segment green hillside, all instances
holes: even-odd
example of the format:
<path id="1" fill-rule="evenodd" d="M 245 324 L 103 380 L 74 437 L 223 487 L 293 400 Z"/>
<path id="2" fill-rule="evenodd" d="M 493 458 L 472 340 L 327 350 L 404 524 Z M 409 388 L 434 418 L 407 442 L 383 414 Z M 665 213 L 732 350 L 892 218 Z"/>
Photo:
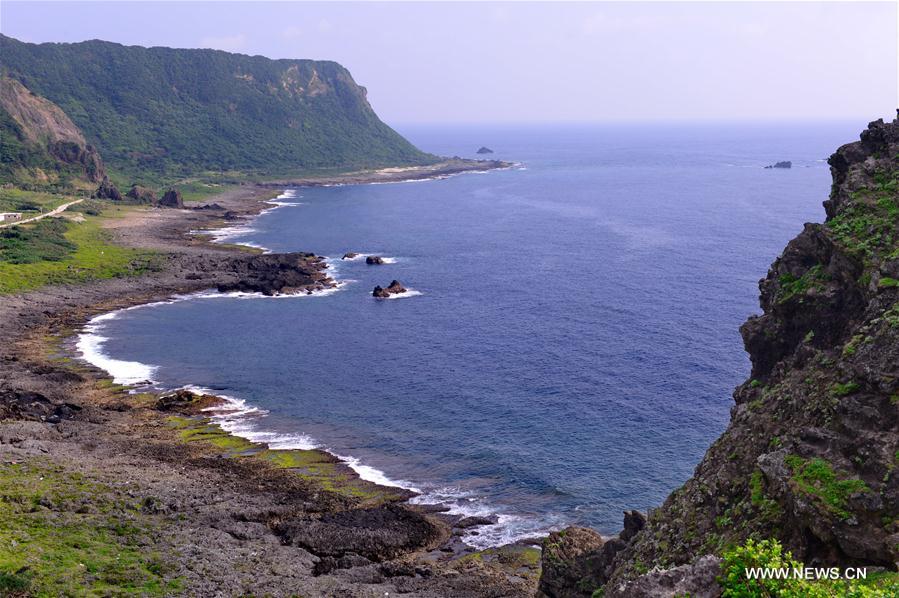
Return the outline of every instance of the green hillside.
<path id="1" fill-rule="evenodd" d="M 290 173 L 313 169 L 422 164 L 435 161 L 435 157 L 418 150 L 379 119 L 366 100 L 365 88 L 357 85 L 344 67 L 331 61 L 279 60 L 217 51 L 135 47 L 100 41 L 65 44 L 54 43 L 30 44 L 0 35 L 0 68 L 32 91 L 58 105 L 80 129 L 89 143 L 96 147 L 111 171 L 130 174 L 147 173 L 169 176 L 182 176 L 204 171 Z"/>

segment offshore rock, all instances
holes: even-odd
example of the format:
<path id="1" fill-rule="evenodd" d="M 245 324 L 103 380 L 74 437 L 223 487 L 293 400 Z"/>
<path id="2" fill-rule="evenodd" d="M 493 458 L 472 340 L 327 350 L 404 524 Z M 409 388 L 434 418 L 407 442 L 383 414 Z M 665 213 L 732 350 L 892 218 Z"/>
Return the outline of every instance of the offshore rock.
<path id="1" fill-rule="evenodd" d="M 405 293 L 408 290 L 398 281 L 394 279 L 386 289 L 379 286 L 377 286 L 373 289 L 372 296 L 376 298 L 388 298 L 392 295 Z"/>
<path id="2" fill-rule="evenodd" d="M 483 146 L 478 149 L 476 153 L 479 154 L 490 154 L 494 153 L 493 150 L 485 146 Z"/>
<path id="3" fill-rule="evenodd" d="M 385 263 L 384 259 L 380 256 L 367 256 L 365 262 L 369 265 L 382 265 Z"/>
<path id="4" fill-rule="evenodd" d="M 792 161 L 779 161 L 772 165 L 765 166 L 764 169 L 790 169 L 792 166 Z"/>

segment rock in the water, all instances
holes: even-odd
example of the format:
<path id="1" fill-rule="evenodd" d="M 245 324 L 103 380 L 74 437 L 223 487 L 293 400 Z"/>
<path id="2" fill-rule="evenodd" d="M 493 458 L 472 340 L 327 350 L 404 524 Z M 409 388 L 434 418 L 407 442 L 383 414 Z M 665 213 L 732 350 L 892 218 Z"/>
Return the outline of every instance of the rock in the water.
<path id="1" fill-rule="evenodd" d="M 765 166 L 766 169 L 778 168 L 785 169 L 789 169 L 793 166 L 791 161 L 779 161 L 772 165 Z"/>
<path id="2" fill-rule="evenodd" d="M 326 266 L 321 259 L 311 253 L 289 253 L 281 254 L 256 255 L 249 259 L 234 260 L 232 264 L 234 281 L 220 283 L 217 288 L 221 292 L 258 292 L 265 295 L 288 294 L 333 286 L 333 282 L 324 271 Z"/>
<path id="3" fill-rule="evenodd" d="M 381 265 L 385 263 L 384 259 L 380 256 L 375 256 L 371 255 L 366 257 L 366 264 L 371 265 Z"/>
<path id="4" fill-rule="evenodd" d="M 182 196 L 178 189 L 170 188 L 159 201 L 158 204 L 161 207 L 180 208 L 184 207 Z"/>
<path id="5" fill-rule="evenodd" d="M 376 298 L 388 298 L 392 295 L 405 293 L 408 290 L 398 281 L 394 279 L 387 288 L 382 288 L 381 286 L 377 286 L 373 289 L 372 296 Z"/>
<path id="6" fill-rule="evenodd" d="M 177 412 L 188 415 L 194 415 L 199 414 L 205 409 L 223 404 L 224 400 L 214 395 L 208 394 L 197 394 L 185 389 L 181 389 L 160 396 L 155 405 L 157 410 Z"/>
<path id="7" fill-rule="evenodd" d="M 126 196 L 130 199 L 139 203 L 146 203 L 153 204 L 157 202 L 158 198 L 155 192 L 151 189 L 141 186 L 135 184 L 127 193 Z"/>
<path id="8" fill-rule="evenodd" d="M 354 259 L 360 255 L 359 253 L 355 252 L 348 252 L 343 255 L 342 259 L 345 260 L 350 260 Z"/>
<path id="9" fill-rule="evenodd" d="M 115 201 L 122 201 L 123 197 L 119 191 L 106 175 L 104 177 L 99 186 L 92 196 L 94 199 L 107 199 Z"/>
<path id="10" fill-rule="evenodd" d="M 481 146 L 477 151 L 477 154 L 490 154 L 494 153 L 493 150 L 485 146 Z"/>

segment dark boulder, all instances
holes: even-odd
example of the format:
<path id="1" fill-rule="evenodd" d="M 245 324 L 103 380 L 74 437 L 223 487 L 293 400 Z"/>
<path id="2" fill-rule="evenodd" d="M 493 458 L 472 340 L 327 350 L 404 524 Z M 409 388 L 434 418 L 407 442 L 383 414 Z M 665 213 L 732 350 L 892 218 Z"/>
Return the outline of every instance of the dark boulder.
<path id="1" fill-rule="evenodd" d="M 765 166 L 765 169 L 779 168 L 780 169 L 789 169 L 793 166 L 791 161 L 779 161 L 772 165 Z"/>
<path id="2" fill-rule="evenodd" d="M 30 391 L 7 389 L 2 389 L 0 393 L 0 420 L 8 419 L 44 421 L 48 423 L 55 424 L 67 419 L 71 419 L 82 407 L 71 403 L 55 403 L 42 394 Z"/>
<path id="3" fill-rule="evenodd" d="M 115 201 L 122 201 L 123 197 L 119 191 L 109 179 L 105 175 L 99 186 L 92 196 L 94 199 L 107 199 Z"/>
<path id="4" fill-rule="evenodd" d="M 490 154 L 494 153 L 493 150 L 485 146 L 483 146 L 478 149 L 476 153 L 479 154 Z"/>
<path id="5" fill-rule="evenodd" d="M 345 260 L 349 260 L 354 259 L 359 256 L 359 253 L 353 252 L 348 252 L 343 255 L 342 259 Z"/>
<path id="6" fill-rule="evenodd" d="M 127 193 L 126 196 L 133 201 L 141 203 L 155 204 L 158 200 L 156 193 L 151 189 L 141 186 L 135 184 Z"/>
<path id="7" fill-rule="evenodd" d="M 486 517 L 484 516 L 470 516 L 462 518 L 453 526 L 460 529 L 467 529 L 473 527 L 496 524 L 499 519 L 495 516 Z"/>
<path id="8" fill-rule="evenodd" d="M 385 263 L 384 259 L 380 256 L 375 256 L 371 255 L 366 257 L 366 264 L 371 265 L 382 265 Z"/>
<path id="9" fill-rule="evenodd" d="M 183 208 L 184 206 L 181 192 L 171 187 L 158 202 L 159 207 L 178 208 Z"/>
<path id="10" fill-rule="evenodd" d="M 388 298 L 392 295 L 405 293 L 408 290 L 398 281 L 394 279 L 387 288 L 382 288 L 381 286 L 377 286 L 373 289 L 372 296 L 376 298 Z"/>
<path id="11" fill-rule="evenodd" d="M 620 534 L 620 539 L 625 542 L 629 542 L 640 531 L 646 526 L 646 517 L 640 512 L 636 510 L 632 510 L 624 513 L 624 528 Z"/>

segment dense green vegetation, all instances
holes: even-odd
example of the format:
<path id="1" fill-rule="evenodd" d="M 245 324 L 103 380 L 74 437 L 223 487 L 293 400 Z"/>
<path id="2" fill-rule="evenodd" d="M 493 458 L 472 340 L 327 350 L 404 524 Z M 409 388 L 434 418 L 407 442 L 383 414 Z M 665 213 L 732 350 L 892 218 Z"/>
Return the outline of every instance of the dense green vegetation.
<path id="1" fill-rule="evenodd" d="M 97 148 L 109 168 L 136 178 L 148 173 L 175 177 L 203 171 L 254 171 L 260 173 L 288 173 L 313 168 L 369 167 L 433 162 L 435 158 L 418 150 L 379 119 L 365 98 L 365 89 L 357 86 L 346 69 L 333 61 L 273 60 L 218 51 L 136 47 L 98 41 L 69 44 L 30 44 L 0 35 L 0 67 L 31 90 L 60 106 Z M 7 149 L 11 160 L 28 160 L 12 135 Z"/>
<path id="2" fill-rule="evenodd" d="M 792 574 L 787 579 L 749 579 L 745 570 L 753 568 L 765 568 L 795 571 L 803 569 L 804 565 L 793 558 L 791 552 L 784 552 L 780 543 L 772 539 L 757 541 L 750 539 L 743 545 L 734 547 L 724 553 L 720 582 L 723 588 L 722 598 L 887 598 L 899 595 L 899 576 L 895 573 L 871 571 L 865 580 L 833 579 L 810 580 Z"/>
<path id="3" fill-rule="evenodd" d="M 28 264 L 44 261 L 60 261 L 67 257 L 77 249 L 76 245 L 64 236 L 68 225 L 64 220 L 52 218 L 46 218 L 39 221 L 32 226 L 17 226 L 0 230 L 0 263 L 17 264 Z"/>
<path id="4" fill-rule="evenodd" d="M 112 244 L 100 224 L 100 216 L 89 216 L 81 222 L 71 222 L 49 218 L 34 223 L 3 229 L 0 238 L 0 295 L 31 290 L 48 284 L 75 283 L 91 280 L 138 275 L 158 267 L 155 254 Z"/>
<path id="5" fill-rule="evenodd" d="M 170 595 L 180 589 L 177 580 L 167 581 L 169 567 L 163 556 L 148 548 L 157 523 L 141 512 L 141 505 L 135 500 L 129 501 L 102 484 L 47 462 L 0 463 L 0 596 L 73 596 Z"/>

